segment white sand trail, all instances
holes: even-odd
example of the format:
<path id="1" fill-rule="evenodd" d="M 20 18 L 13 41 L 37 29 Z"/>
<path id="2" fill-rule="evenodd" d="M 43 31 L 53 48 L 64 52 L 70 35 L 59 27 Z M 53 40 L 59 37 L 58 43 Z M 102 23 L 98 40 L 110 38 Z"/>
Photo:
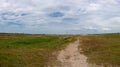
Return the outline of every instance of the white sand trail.
<path id="1" fill-rule="evenodd" d="M 59 56 L 58 54 L 57 60 L 60 61 L 60 65 L 54 66 L 57 67 L 89 67 L 87 61 L 86 62 L 87 58 L 87 57 L 82 54 L 81 55 L 78 48 L 79 44 L 79 40 L 75 41 L 75 42 L 68 45 L 64 50 L 60 51 Z"/>

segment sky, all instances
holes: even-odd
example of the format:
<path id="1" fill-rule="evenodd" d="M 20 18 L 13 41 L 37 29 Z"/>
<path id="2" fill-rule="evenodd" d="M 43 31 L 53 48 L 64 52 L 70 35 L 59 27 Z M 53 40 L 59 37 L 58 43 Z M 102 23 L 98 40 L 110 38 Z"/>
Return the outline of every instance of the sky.
<path id="1" fill-rule="evenodd" d="M 82 34 L 107 33 L 116 33 L 120 32 L 120 0 L 0 0 L 0 32 L 19 33 L 24 33 L 43 34 Z"/>

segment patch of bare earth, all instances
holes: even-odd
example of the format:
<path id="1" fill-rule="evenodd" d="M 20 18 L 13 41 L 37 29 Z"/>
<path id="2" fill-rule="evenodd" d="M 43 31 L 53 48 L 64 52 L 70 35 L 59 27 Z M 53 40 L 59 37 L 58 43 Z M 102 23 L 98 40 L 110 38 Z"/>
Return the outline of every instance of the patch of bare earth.
<path id="1" fill-rule="evenodd" d="M 88 67 L 88 64 L 86 60 L 87 60 L 87 57 L 82 54 L 81 55 L 78 48 L 79 44 L 79 40 L 75 41 L 74 43 L 70 43 L 64 50 L 61 50 L 57 58 L 57 59 L 59 62 L 60 63 L 55 66 L 56 67 Z"/>

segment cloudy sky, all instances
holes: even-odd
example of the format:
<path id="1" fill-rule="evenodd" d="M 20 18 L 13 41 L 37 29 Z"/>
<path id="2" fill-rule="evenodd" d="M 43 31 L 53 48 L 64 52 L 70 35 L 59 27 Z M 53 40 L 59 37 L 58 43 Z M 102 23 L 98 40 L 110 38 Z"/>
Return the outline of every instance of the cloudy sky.
<path id="1" fill-rule="evenodd" d="M 96 33 L 107 33 L 116 32 L 120 32 L 120 0 L 0 0 L 0 32 L 11 32 L 16 33 L 14 32 L 21 33 L 37 33 L 61 34 L 67 34 L 65 33 L 73 34 L 77 34 Z"/>

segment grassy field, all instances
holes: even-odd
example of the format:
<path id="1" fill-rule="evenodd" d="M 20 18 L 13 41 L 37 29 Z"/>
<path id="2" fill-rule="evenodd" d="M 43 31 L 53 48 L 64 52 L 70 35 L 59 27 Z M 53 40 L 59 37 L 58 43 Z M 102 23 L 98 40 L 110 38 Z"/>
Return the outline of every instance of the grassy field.
<path id="1" fill-rule="evenodd" d="M 55 56 L 56 54 L 54 53 L 53 55 L 53 51 L 54 52 L 61 49 L 66 45 L 63 44 L 68 43 L 74 40 L 74 37 L 65 35 L 38 35 L 22 34 L 7 34 L 3 33 L 3 35 L 1 32 L 0 37 L 0 67 L 47 67 L 47 65 L 52 65 L 51 61 L 52 62 L 54 62 Z"/>
<path id="2" fill-rule="evenodd" d="M 80 37 L 82 45 L 79 47 L 82 47 L 82 53 L 86 55 L 88 58 L 88 62 L 93 64 L 102 65 L 105 67 L 110 67 L 108 66 L 116 67 L 120 67 L 120 34 L 102 34 L 98 35 L 87 35 L 81 36 L 81 39 Z"/>
<path id="3" fill-rule="evenodd" d="M 65 47 L 67 43 L 74 41 L 76 37 L 75 36 L 67 35 L 42 35 L 24 34 L 11 34 L 1 33 L 0 36 L 0 67 L 47 67 L 49 65 L 55 64 L 54 63 L 56 59 L 57 51 L 60 50 Z M 94 64 L 100 65 L 104 65 L 104 67 L 110 67 L 108 66 L 118 67 L 116 66 L 120 67 L 120 34 L 102 34 L 98 35 L 88 35 L 80 36 L 80 40 L 82 45 L 79 46 L 82 48 L 82 53 L 86 55 L 88 58 L 88 62 Z M 79 37 L 79 36 L 80 35 L 76 36 Z"/>

